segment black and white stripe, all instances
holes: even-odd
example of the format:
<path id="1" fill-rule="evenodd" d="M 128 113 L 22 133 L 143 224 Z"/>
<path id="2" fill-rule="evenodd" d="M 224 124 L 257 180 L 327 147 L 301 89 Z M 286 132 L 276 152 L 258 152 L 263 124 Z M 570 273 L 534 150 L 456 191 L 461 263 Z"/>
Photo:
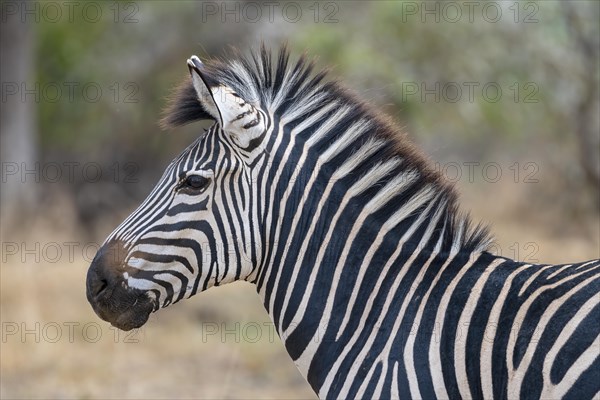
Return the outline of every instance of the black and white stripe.
<path id="1" fill-rule="evenodd" d="M 324 73 L 314 74 L 312 64 L 302 59 L 292 65 L 284 49 L 274 63 L 270 52 L 263 48 L 249 57 L 233 56 L 230 60 L 202 63 L 194 56 L 188 62 L 192 78 L 181 87 L 163 121 L 166 126 L 175 126 L 201 119 L 213 119 L 216 123 L 172 162 L 147 200 L 106 239 L 124 243 L 127 253 L 122 273 L 130 287 L 145 290 L 156 302 L 156 310 L 208 288 L 243 278 L 254 283 L 292 359 L 320 398 L 591 398 L 600 395 L 600 261 L 568 265 L 528 265 L 487 253 L 491 240 L 483 227 L 472 228 L 468 217 L 458 212 L 455 191 L 430 167 L 428 162 L 390 122 L 334 82 L 324 82 Z"/>

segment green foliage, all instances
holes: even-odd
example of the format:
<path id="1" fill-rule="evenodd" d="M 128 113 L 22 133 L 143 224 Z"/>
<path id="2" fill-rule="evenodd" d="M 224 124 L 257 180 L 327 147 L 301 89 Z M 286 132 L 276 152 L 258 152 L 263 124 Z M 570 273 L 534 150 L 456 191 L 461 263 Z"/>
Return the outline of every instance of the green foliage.
<path id="1" fill-rule="evenodd" d="M 183 134 L 166 135 L 158 132 L 157 121 L 170 90 L 186 75 L 185 59 L 194 52 L 202 57 L 220 55 L 228 44 L 243 49 L 250 45 L 256 47 L 261 38 L 274 48 L 287 41 L 295 54 L 306 53 L 317 58 L 319 67 L 332 67 L 332 74 L 370 103 L 377 105 L 393 116 L 413 136 L 420 140 L 461 137 L 490 143 L 485 149 L 494 149 L 492 143 L 504 141 L 517 145 L 536 142 L 567 143 L 576 151 L 572 130 L 581 118 L 577 111 L 590 88 L 598 94 L 598 59 L 587 55 L 577 44 L 577 32 L 598 45 L 599 2 L 581 2 L 571 8 L 558 2 L 493 3 L 502 7 L 502 19 L 492 23 L 482 17 L 481 4 L 475 10 L 473 23 L 465 13 L 458 22 L 436 21 L 434 16 L 407 13 L 407 6 L 425 7 L 425 2 L 337 2 L 336 23 L 314 22 L 307 4 L 304 8 L 305 18 L 297 24 L 281 19 L 281 6 L 276 9 L 274 22 L 267 20 L 266 13 L 258 23 L 232 21 L 233 17 L 220 14 L 208 16 L 202 3 L 180 2 L 174 8 L 169 2 L 137 2 L 136 23 L 115 22 L 111 10 L 113 3 L 104 6 L 105 16 L 95 24 L 79 19 L 57 23 L 42 22 L 37 24 L 36 81 L 43 86 L 57 82 L 65 92 L 64 82 L 78 82 L 71 101 L 64 94 L 58 102 L 40 100 L 38 110 L 41 143 L 46 153 L 65 152 L 92 154 L 100 158 L 138 157 L 141 166 L 150 164 L 145 154 L 152 154 L 157 171 L 194 136 L 198 126 L 181 130 Z M 102 88 L 102 97 L 96 102 L 87 100 L 81 88 L 90 81 Z M 485 85 L 498 85 L 503 93 L 498 101 L 491 101 L 484 92 Z M 427 2 L 426 7 L 443 9 L 445 2 Z M 127 3 L 117 3 L 121 11 Z"/>

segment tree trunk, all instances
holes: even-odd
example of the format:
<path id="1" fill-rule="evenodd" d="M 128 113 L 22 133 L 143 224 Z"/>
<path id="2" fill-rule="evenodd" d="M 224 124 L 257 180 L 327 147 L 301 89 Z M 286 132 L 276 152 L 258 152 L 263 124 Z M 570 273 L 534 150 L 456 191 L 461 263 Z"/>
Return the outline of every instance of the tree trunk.
<path id="1" fill-rule="evenodd" d="M 0 70 L 2 90 L 0 113 L 0 153 L 2 174 L 1 178 L 2 188 L 0 192 L 0 233 L 5 241 L 6 234 L 11 233 L 21 222 L 26 210 L 31 211 L 36 199 L 36 179 L 39 179 L 39 173 L 23 175 L 24 169 L 31 170 L 36 168 L 37 141 L 36 106 L 36 95 L 30 94 L 24 97 L 23 92 L 24 86 L 28 89 L 34 88 L 34 60 L 35 40 L 33 23 L 23 20 L 21 14 L 18 12 L 14 14 L 3 13 L 0 31 Z M 24 7 L 24 3 L 12 3 L 19 8 Z"/>

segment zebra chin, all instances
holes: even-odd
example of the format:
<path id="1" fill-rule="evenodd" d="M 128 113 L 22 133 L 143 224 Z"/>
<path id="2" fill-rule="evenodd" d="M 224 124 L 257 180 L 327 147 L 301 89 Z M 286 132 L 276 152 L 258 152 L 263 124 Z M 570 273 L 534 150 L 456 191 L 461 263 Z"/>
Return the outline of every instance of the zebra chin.
<path id="1" fill-rule="evenodd" d="M 157 308 L 153 299 L 149 297 L 146 291 L 129 287 L 123 275 L 124 248 L 120 242 L 109 242 L 100 248 L 88 270 L 86 284 L 86 292 L 87 298 L 95 313 L 102 319 L 122 330 L 126 331 L 140 327 L 146 323 L 151 313 Z"/>

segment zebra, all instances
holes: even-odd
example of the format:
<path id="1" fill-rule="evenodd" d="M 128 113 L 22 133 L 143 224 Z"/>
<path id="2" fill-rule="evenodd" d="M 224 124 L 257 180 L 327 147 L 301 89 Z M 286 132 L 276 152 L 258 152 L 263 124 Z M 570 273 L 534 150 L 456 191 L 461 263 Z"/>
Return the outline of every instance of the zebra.
<path id="1" fill-rule="evenodd" d="M 600 260 L 564 265 L 534 265 L 491 254 L 493 239 L 485 225 L 474 225 L 469 216 L 458 208 L 456 191 L 392 121 L 364 102 L 304 56 L 293 61 L 285 46 L 274 52 L 263 46 L 247 55 L 237 52 L 203 63 L 196 55 L 187 60 L 190 77 L 177 89 L 160 123 L 168 129 L 204 119 L 214 122 L 168 166 L 159 182 L 142 204 L 110 234 L 89 266 L 86 284 L 87 299 L 98 316 L 125 331 L 145 325 L 150 314 L 206 289 L 241 279 L 253 283 L 290 357 L 319 398 L 591 398 L 600 396 Z"/>

